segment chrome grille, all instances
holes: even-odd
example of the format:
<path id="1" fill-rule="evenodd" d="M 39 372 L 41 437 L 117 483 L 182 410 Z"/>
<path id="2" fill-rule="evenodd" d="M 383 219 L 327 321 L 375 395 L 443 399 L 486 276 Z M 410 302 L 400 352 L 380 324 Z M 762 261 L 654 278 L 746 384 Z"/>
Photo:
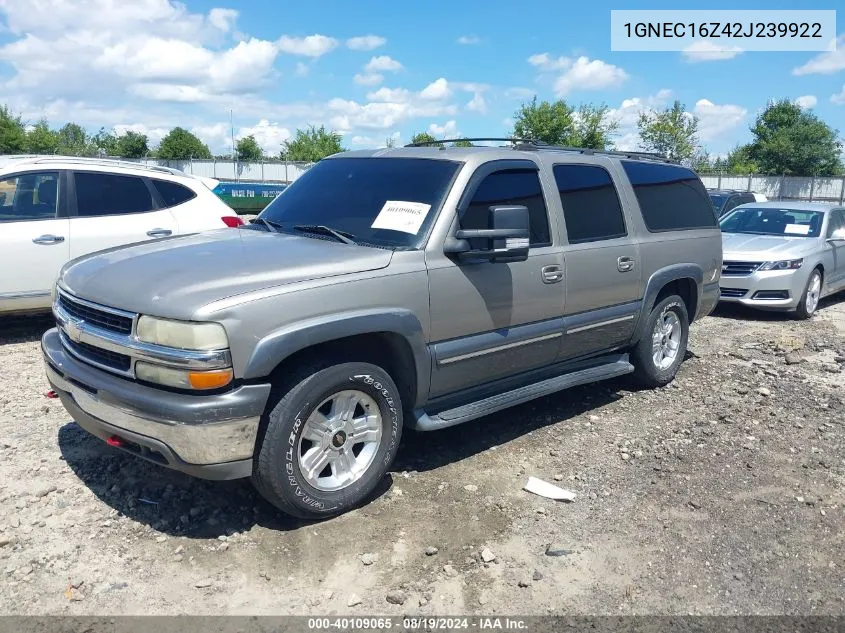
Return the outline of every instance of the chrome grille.
<path id="1" fill-rule="evenodd" d="M 725 261 L 723 262 L 721 274 L 723 276 L 749 276 L 759 268 L 762 262 Z"/>
<path id="2" fill-rule="evenodd" d="M 109 331 L 125 334 L 131 334 L 134 317 L 128 313 L 123 313 L 117 310 L 109 310 L 97 307 L 93 304 L 70 297 L 65 292 L 60 292 L 58 301 L 60 306 L 73 317 Z"/>
<path id="3" fill-rule="evenodd" d="M 722 297 L 735 298 L 739 298 L 743 297 L 747 294 L 748 290 L 746 289 L 729 288 L 721 287 L 720 290 L 720 294 Z"/>
<path id="4" fill-rule="evenodd" d="M 124 372 L 128 372 L 131 365 L 131 356 L 118 353 L 81 342 L 74 342 L 63 336 L 62 339 L 64 346 L 81 359 L 102 367 Z"/>

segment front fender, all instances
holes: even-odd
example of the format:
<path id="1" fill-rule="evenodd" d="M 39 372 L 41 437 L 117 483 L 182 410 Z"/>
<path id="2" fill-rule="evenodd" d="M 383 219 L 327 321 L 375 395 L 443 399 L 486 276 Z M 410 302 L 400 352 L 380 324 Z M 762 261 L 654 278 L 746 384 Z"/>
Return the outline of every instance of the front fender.
<path id="1" fill-rule="evenodd" d="M 416 373 L 416 392 L 418 401 L 425 401 L 429 392 L 431 363 L 421 323 L 412 311 L 401 309 L 377 309 L 331 314 L 295 323 L 271 332 L 259 340 L 247 362 L 243 374 L 244 379 L 258 379 L 268 376 L 278 364 L 293 354 L 312 346 L 351 336 L 386 332 L 400 335 L 408 344 L 413 356 Z"/>

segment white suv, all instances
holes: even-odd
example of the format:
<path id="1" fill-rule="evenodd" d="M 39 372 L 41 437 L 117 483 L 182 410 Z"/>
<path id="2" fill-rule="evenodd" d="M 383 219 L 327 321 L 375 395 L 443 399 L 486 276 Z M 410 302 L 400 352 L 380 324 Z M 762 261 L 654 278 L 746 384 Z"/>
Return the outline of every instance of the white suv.
<path id="1" fill-rule="evenodd" d="M 147 166 L 126 161 L 55 156 L 0 156 L 0 313 L 36 311 L 50 307 L 52 287 L 62 264 L 79 256 L 111 247 L 170 236 L 242 225 L 242 220 L 212 191 L 217 184 L 215 179 L 195 177 L 175 169 Z"/>

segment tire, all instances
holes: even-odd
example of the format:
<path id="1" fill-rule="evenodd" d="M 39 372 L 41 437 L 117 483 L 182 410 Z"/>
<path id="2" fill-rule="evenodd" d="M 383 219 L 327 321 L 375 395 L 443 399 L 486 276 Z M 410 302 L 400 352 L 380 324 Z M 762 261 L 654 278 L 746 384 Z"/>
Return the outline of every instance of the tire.
<path id="1" fill-rule="evenodd" d="M 373 491 L 393 461 L 401 438 L 403 418 L 400 394 L 390 375 L 378 366 L 361 362 L 345 362 L 329 366 L 315 365 L 303 369 L 293 380 L 293 386 L 279 398 L 268 415 L 265 432 L 259 444 L 253 470 L 252 482 L 259 494 L 276 507 L 289 515 L 308 520 L 327 518 L 341 514 L 361 504 Z"/>
<path id="2" fill-rule="evenodd" d="M 673 380 L 686 354 L 689 332 L 689 319 L 685 303 L 680 296 L 672 295 L 663 299 L 656 304 L 647 318 L 642 337 L 632 350 L 631 355 L 632 362 L 635 368 L 634 377 L 646 387 L 662 387 Z M 661 321 L 665 327 L 672 325 L 672 333 L 667 336 L 661 335 L 658 339 L 658 325 Z M 661 361 L 657 361 L 655 357 L 658 350 L 661 354 Z"/>
<path id="3" fill-rule="evenodd" d="M 822 282 L 822 275 L 820 270 L 816 267 L 812 272 L 794 314 L 797 319 L 802 320 L 811 319 L 817 308 L 821 294 Z"/>

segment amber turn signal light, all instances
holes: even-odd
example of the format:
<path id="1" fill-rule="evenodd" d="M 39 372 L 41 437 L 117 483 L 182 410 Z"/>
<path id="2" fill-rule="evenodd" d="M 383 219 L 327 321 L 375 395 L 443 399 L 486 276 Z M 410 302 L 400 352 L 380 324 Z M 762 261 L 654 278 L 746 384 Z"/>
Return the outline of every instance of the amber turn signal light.
<path id="1" fill-rule="evenodd" d="M 189 382 L 194 389 L 214 389 L 226 386 L 233 380 L 233 372 L 231 368 L 222 370 L 199 372 L 190 372 L 188 375 Z"/>

